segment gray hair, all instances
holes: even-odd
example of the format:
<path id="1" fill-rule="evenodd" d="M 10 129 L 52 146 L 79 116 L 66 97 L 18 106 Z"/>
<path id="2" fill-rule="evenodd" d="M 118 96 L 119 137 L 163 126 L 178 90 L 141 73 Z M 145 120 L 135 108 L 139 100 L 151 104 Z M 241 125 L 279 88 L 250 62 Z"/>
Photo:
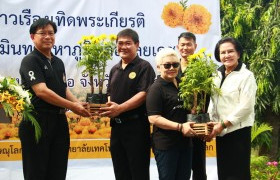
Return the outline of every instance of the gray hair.
<path id="1" fill-rule="evenodd" d="M 179 62 L 180 58 L 180 56 L 178 54 L 174 49 L 170 48 L 164 48 L 160 50 L 157 54 L 155 58 L 156 62 L 156 64 L 157 66 L 161 64 L 163 59 L 164 58 L 168 56 L 173 56 L 177 58 Z"/>

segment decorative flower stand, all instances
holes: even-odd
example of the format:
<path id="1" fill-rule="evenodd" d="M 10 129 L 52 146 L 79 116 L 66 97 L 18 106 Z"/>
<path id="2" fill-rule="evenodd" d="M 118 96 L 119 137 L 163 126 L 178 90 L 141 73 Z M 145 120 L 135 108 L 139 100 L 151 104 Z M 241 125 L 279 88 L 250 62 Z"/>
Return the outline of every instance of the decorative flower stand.
<path id="1" fill-rule="evenodd" d="M 7 117 L 5 112 L 1 104 L 0 106 L 0 123 L 11 123 L 12 122 L 12 118 L 11 117 Z"/>

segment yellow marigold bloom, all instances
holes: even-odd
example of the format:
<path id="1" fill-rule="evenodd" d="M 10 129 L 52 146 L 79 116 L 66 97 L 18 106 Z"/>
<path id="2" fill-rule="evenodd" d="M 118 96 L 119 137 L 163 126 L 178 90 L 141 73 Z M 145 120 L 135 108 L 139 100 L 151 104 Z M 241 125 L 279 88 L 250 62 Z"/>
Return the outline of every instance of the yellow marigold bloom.
<path id="1" fill-rule="evenodd" d="M 178 3 L 173 2 L 169 2 L 168 4 L 164 6 L 161 17 L 164 21 L 164 22 L 167 26 L 174 27 L 181 25 L 183 20 L 184 10 L 182 6 Z"/>
<path id="2" fill-rule="evenodd" d="M 117 38 L 118 37 L 114 34 L 110 34 L 109 37 L 110 41 L 115 41 Z"/>
<path id="3" fill-rule="evenodd" d="M 190 61 L 196 58 L 196 54 L 193 54 L 188 56 L 188 60 L 190 60 Z"/>
<path id="4" fill-rule="evenodd" d="M 87 36 L 85 36 L 83 35 L 81 39 L 81 40 L 83 43 L 86 39 L 87 41 Z"/>
<path id="5" fill-rule="evenodd" d="M 81 40 L 79 40 L 78 43 L 80 45 L 84 42 Z"/>
<path id="6" fill-rule="evenodd" d="M 189 31 L 196 34 L 204 34 L 208 32 L 211 24 L 211 19 L 212 15 L 211 14 L 204 6 L 195 4 L 192 4 L 185 10 L 183 20 L 183 26 Z"/>
<path id="7" fill-rule="evenodd" d="M 204 58 L 204 54 L 203 53 L 199 53 L 198 56 L 198 58 Z"/>
<path id="8" fill-rule="evenodd" d="M 95 44 L 99 43 L 99 38 L 97 37 L 93 37 L 95 38 L 91 39 L 92 43 Z"/>
<path id="9" fill-rule="evenodd" d="M 91 40 L 95 38 L 95 36 L 94 35 L 91 35 L 87 36 L 89 41 L 90 40 Z"/>
<path id="10" fill-rule="evenodd" d="M 206 50 L 206 48 L 201 48 L 199 51 L 199 53 L 204 53 Z"/>
<path id="11" fill-rule="evenodd" d="M 103 41 L 107 38 L 107 35 L 105 34 L 101 34 L 99 37 L 100 40 Z"/>

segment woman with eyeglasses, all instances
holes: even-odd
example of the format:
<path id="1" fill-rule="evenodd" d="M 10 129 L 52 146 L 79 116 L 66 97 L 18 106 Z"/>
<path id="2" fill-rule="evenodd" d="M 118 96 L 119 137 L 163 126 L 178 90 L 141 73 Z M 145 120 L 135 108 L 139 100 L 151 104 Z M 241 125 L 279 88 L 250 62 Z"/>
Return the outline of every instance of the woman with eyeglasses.
<path id="1" fill-rule="evenodd" d="M 178 95 L 179 91 L 178 87 L 179 83 L 177 76 L 180 64 L 179 57 L 176 52 L 176 51 L 170 48 L 164 48 L 157 54 L 156 59 L 157 70 L 160 74 L 154 83 L 149 89 L 146 100 L 146 104 L 149 121 L 153 125 L 152 142 L 152 146 L 156 161 L 160 180 L 184 180 L 189 179 L 191 174 L 192 154 L 192 139 L 189 137 L 195 135 L 195 131 L 191 127 L 193 123 L 189 122 L 186 122 L 186 116 L 187 112 L 183 107 L 183 103 Z"/>

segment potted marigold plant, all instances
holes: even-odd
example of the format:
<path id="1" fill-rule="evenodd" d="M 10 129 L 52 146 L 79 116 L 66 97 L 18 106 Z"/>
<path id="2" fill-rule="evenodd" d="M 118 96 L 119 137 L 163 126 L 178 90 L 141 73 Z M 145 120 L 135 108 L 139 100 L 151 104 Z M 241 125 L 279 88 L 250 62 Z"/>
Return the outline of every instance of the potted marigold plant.
<path id="1" fill-rule="evenodd" d="M 16 115 L 19 120 L 23 120 L 30 121 L 35 128 L 35 136 L 37 143 L 41 135 L 41 129 L 39 124 L 36 120 L 32 114 L 32 112 L 34 108 L 30 101 L 31 97 L 31 94 L 20 86 L 15 79 L 11 78 L 5 77 L 0 76 L 0 105 L 1 109 L 5 112 L 6 117 L 13 117 Z M 1 123 L 1 118 L 0 121 Z"/>
<path id="2" fill-rule="evenodd" d="M 211 58 L 211 55 L 205 53 L 206 48 L 202 48 L 199 52 L 189 56 L 188 59 L 188 65 L 184 72 L 184 74 L 179 85 L 180 91 L 180 96 L 184 103 L 184 107 L 191 110 L 191 114 L 186 115 L 188 121 L 193 121 L 197 123 L 205 123 L 210 121 L 209 115 L 206 111 L 206 100 L 207 96 L 209 96 L 213 93 L 220 93 L 220 89 L 214 85 L 213 79 L 216 74 L 217 65 L 213 61 Z"/>
<path id="3" fill-rule="evenodd" d="M 108 60 L 112 60 L 113 53 L 116 47 L 115 41 L 117 36 L 113 34 L 110 35 L 102 34 L 98 36 L 91 35 L 87 36 L 83 36 L 78 43 L 82 49 L 82 59 L 78 62 L 77 67 L 84 67 L 83 73 L 88 73 L 89 77 L 91 92 L 87 94 L 87 102 L 101 104 L 105 103 L 107 100 L 107 96 L 103 92 L 103 86 L 105 78 L 105 72 Z M 98 88 L 98 93 L 95 93 L 94 86 L 94 76 L 97 76 Z"/>

